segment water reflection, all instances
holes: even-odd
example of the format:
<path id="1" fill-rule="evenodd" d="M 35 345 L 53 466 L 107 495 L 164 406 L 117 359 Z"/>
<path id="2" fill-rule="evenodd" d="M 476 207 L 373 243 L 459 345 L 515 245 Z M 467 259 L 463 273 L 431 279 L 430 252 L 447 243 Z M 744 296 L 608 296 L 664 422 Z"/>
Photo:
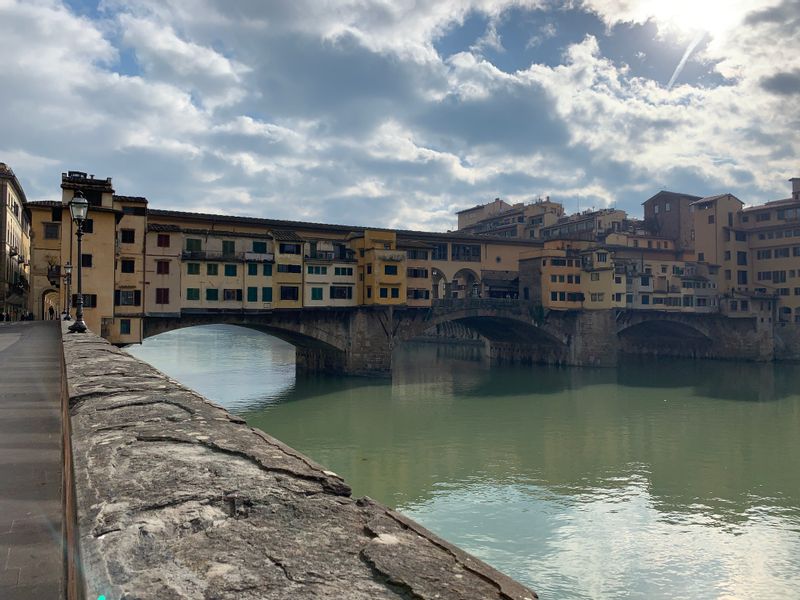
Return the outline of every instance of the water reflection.
<path id="1" fill-rule="evenodd" d="M 345 476 L 357 495 L 367 494 L 404 511 L 441 534 L 553 598 L 634 597 L 793 597 L 800 575 L 800 366 L 688 361 L 628 362 L 617 370 L 537 367 L 491 369 L 477 350 L 423 344 L 398 351 L 393 381 L 295 375 L 287 354 L 265 335 L 217 330 L 208 342 L 196 337 L 174 358 L 166 345 L 149 358 L 160 368 L 181 367 L 179 379 L 246 416 L 247 420 Z"/>

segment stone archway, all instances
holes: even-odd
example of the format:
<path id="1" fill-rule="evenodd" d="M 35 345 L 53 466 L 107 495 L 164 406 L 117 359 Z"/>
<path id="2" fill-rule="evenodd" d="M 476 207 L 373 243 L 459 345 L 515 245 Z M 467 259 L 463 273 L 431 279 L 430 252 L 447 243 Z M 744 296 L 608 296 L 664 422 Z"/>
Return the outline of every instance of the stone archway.
<path id="1" fill-rule="evenodd" d="M 39 299 L 39 305 L 37 312 L 37 317 L 42 320 L 49 320 L 52 311 L 53 318 L 58 319 L 61 317 L 60 299 L 59 290 L 52 288 L 50 288 L 43 291 Z"/>
<path id="2" fill-rule="evenodd" d="M 433 300 L 439 300 L 448 298 L 450 288 L 450 284 L 442 271 L 434 267 L 431 271 L 432 285 L 431 296 Z"/>
<path id="3" fill-rule="evenodd" d="M 456 272 L 453 277 L 450 298 L 475 298 L 480 297 L 480 278 L 476 272 L 471 269 L 463 268 Z"/>

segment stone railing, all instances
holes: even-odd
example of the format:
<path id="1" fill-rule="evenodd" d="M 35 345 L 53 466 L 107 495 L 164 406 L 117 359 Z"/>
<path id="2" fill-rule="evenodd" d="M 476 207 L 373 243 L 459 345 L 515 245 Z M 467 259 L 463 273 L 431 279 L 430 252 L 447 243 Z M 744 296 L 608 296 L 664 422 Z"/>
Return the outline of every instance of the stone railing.
<path id="1" fill-rule="evenodd" d="M 354 499 L 342 478 L 271 437 L 91 333 L 63 333 L 70 406 L 79 545 L 86 598 L 253 599 L 304 598 L 533 599 L 536 594 L 401 515 L 367 498 Z"/>

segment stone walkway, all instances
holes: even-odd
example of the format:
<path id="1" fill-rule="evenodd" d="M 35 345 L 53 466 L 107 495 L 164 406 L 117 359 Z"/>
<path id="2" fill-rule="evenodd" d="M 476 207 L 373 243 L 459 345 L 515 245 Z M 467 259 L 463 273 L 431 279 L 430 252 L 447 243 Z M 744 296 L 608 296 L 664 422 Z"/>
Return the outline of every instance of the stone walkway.
<path id="1" fill-rule="evenodd" d="M 62 454 L 60 397 L 61 375 L 61 347 L 59 323 L 54 321 L 0 323 L 0 596 L 3 600 L 60 599 L 63 595 L 62 515 Z"/>

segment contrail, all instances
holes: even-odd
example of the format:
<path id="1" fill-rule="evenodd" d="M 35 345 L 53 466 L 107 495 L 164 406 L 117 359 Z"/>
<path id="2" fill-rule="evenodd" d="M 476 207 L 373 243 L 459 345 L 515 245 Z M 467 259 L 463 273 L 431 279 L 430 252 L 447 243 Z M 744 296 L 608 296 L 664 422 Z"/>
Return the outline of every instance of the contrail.
<path id="1" fill-rule="evenodd" d="M 678 76 L 679 76 L 692 53 L 705 36 L 705 32 L 700 32 L 688 45 L 681 59 L 671 77 L 666 88 L 670 90 Z"/>

